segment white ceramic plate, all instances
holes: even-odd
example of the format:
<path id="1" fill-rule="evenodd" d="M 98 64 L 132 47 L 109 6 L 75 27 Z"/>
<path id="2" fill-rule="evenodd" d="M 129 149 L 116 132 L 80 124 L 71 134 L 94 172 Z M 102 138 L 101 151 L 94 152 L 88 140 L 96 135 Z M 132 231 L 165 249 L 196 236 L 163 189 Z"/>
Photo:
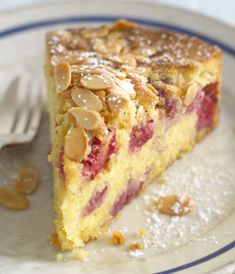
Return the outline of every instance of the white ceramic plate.
<path id="1" fill-rule="evenodd" d="M 1 184 L 8 184 L 21 163 L 30 162 L 39 168 L 41 176 L 41 184 L 37 192 L 30 197 L 32 208 L 24 212 L 16 212 L 0 209 L 0 274 L 62 273 L 173 273 L 177 272 L 188 273 L 210 273 L 226 266 L 231 274 L 234 269 L 232 265 L 235 259 L 235 215 L 234 211 L 235 191 L 235 93 L 234 89 L 235 53 L 235 30 L 219 22 L 185 11 L 148 3 L 98 0 L 100 1 L 66 1 L 55 4 L 44 4 L 4 13 L 0 17 L 0 97 L 12 78 L 18 73 L 31 75 L 36 72 L 35 81 L 41 77 L 44 58 L 44 35 L 47 30 L 111 22 L 120 17 L 130 18 L 144 25 L 152 27 L 165 27 L 178 31 L 197 35 L 209 42 L 217 43 L 224 51 L 224 69 L 221 120 L 219 127 L 192 152 L 188 154 L 169 169 L 165 176 L 167 180 L 167 185 L 152 184 L 143 196 L 136 199 L 122 211 L 121 216 L 114 224 L 104 240 L 90 243 L 87 248 L 91 253 L 90 262 L 84 263 L 69 259 L 64 262 L 55 262 L 57 251 L 49 245 L 47 239 L 52 227 L 52 185 L 51 168 L 47 162 L 47 154 L 49 150 L 47 114 L 45 114 L 39 134 L 33 144 L 25 147 L 5 149 L 0 153 L 0 166 Z M 147 204 L 159 194 L 186 193 L 196 201 L 196 211 L 190 216 L 179 218 L 164 217 L 157 214 L 149 216 L 144 213 Z M 144 249 L 142 256 L 134 258 L 127 255 L 126 247 L 112 247 L 109 242 L 110 233 L 114 228 L 122 229 L 127 236 L 129 244 L 136 239 L 135 232 L 143 226 L 149 231 L 145 243 L 149 248 Z"/>

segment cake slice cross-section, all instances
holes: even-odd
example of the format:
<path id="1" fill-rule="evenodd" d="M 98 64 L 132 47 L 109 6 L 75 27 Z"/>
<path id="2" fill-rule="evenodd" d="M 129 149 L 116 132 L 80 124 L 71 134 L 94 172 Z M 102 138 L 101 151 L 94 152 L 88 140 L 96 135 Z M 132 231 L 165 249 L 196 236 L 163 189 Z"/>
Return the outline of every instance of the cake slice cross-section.
<path id="1" fill-rule="evenodd" d="M 49 105 L 52 151 L 50 157 L 54 171 L 54 190 L 55 228 L 60 246 L 65 250 L 81 247 L 90 240 L 100 238 L 118 212 L 136 196 L 182 154 L 192 149 L 194 145 L 215 128 L 218 122 L 218 115 L 220 96 L 222 52 L 218 47 L 205 43 L 197 38 L 161 29 L 148 29 L 124 20 L 120 20 L 112 25 L 89 28 L 71 29 L 47 33 L 46 74 L 49 96 Z"/>

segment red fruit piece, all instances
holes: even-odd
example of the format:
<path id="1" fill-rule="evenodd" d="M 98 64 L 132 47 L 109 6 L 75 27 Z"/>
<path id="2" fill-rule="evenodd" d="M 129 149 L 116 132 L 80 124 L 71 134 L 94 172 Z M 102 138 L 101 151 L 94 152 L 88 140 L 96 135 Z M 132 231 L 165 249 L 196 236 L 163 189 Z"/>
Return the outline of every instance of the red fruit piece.
<path id="1" fill-rule="evenodd" d="M 212 128 L 214 123 L 214 117 L 216 112 L 217 104 L 217 98 L 216 96 L 218 87 L 218 83 L 214 83 L 208 85 L 203 88 L 204 94 L 205 94 L 202 99 L 200 108 L 198 110 L 198 122 L 197 126 L 198 130 L 200 130 L 204 128 Z"/>
<path id="2" fill-rule="evenodd" d="M 175 98 L 173 98 L 166 94 L 167 93 L 163 90 L 158 90 L 158 93 L 159 97 L 164 98 L 165 103 L 164 104 L 162 107 L 164 109 L 165 109 L 166 114 L 167 118 L 169 118 L 171 120 L 174 118 L 177 111 L 177 102 Z"/>
<path id="3" fill-rule="evenodd" d="M 85 217 L 92 213 L 95 209 L 99 208 L 103 202 L 105 198 L 108 188 L 106 185 L 101 191 L 97 191 L 91 198 L 87 205 L 85 207 L 82 212 L 82 217 Z"/>
<path id="4" fill-rule="evenodd" d="M 131 132 L 130 137 L 129 148 L 131 152 L 136 152 L 150 139 L 151 139 L 154 133 L 153 121 L 152 119 L 148 121 L 146 125 L 142 127 L 138 127 L 137 125 L 133 127 Z"/>
<path id="5" fill-rule="evenodd" d="M 109 141 L 105 144 L 102 144 L 102 143 L 99 139 L 95 137 L 92 142 L 91 147 L 91 151 L 88 155 L 86 159 L 82 161 L 83 165 L 83 173 L 82 173 L 85 179 L 89 180 L 93 180 L 98 173 L 99 173 L 102 168 L 104 168 L 109 160 L 111 154 L 116 153 L 118 149 L 118 147 L 115 134 L 113 134 Z"/>
<path id="6" fill-rule="evenodd" d="M 133 198 L 137 196 L 137 194 L 141 191 L 143 187 L 144 181 L 142 181 L 138 183 L 133 183 L 131 179 L 126 189 L 119 197 L 115 202 L 112 209 L 111 214 L 114 216 L 122 209 L 124 205 L 128 204 Z"/>

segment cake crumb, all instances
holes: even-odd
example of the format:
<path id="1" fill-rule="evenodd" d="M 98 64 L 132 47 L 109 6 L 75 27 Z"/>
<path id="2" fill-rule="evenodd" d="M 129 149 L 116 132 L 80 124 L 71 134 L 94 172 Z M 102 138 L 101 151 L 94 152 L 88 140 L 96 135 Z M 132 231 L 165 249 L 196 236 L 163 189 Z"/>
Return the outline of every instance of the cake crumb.
<path id="1" fill-rule="evenodd" d="M 167 182 L 165 178 L 163 177 L 159 177 L 161 178 L 158 178 L 157 182 L 162 185 L 166 184 Z"/>
<path id="2" fill-rule="evenodd" d="M 56 256 L 57 263 L 58 262 L 60 262 L 65 260 L 63 253 L 58 253 Z"/>
<path id="3" fill-rule="evenodd" d="M 144 238 L 146 235 L 146 230 L 143 228 L 139 229 L 137 232 L 137 236 L 142 237 L 140 238 Z"/>
<path id="4" fill-rule="evenodd" d="M 81 248 L 77 248 L 72 251 L 73 257 L 80 260 L 81 261 L 88 261 L 88 257 L 89 253 L 83 249 Z"/>
<path id="5" fill-rule="evenodd" d="M 136 242 L 128 246 L 128 250 L 129 252 L 143 249 L 143 244 L 138 242 Z"/>
<path id="6" fill-rule="evenodd" d="M 126 240 L 126 239 L 123 234 L 119 231 L 118 230 L 113 232 L 111 241 L 113 245 L 121 245 L 125 244 Z"/>

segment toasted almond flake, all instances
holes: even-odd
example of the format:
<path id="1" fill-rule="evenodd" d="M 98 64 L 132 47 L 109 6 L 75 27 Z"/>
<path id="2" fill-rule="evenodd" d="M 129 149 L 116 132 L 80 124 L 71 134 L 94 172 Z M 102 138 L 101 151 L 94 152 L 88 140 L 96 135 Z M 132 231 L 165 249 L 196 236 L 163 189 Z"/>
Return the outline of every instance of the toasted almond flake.
<path id="1" fill-rule="evenodd" d="M 102 125 L 102 120 L 100 114 L 96 111 L 87 109 L 80 107 L 74 107 L 69 110 L 69 111 L 75 118 L 77 123 L 81 125 L 84 129 L 89 130 L 94 130 L 98 128 L 98 127 Z"/>
<path id="2" fill-rule="evenodd" d="M 71 91 L 71 96 L 76 105 L 80 107 L 86 107 L 89 109 L 94 110 L 99 112 L 101 111 L 103 107 L 102 102 L 99 98 L 99 97 L 89 90 L 84 88 L 74 87 L 73 87 Z"/>
<path id="3" fill-rule="evenodd" d="M 159 198 L 155 203 L 160 213 L 172 216 L 181 216 L 186 215 L 192 212 L 193 208 L 193 203 L 191 199 L 187 196 L 169 195 L 171 196 L 164 196 Z"/>
<path id="4" fill-rule="evenodd" d="M 103 40 L 104 39 L 98 39 L 98 38 L 94 40 L 92 44 L 93 44 L 93 48 L 96 52 L 105 54 L 106 52 L 107 54 L 107 49 L 105 44 Z"/>
<path id="5" fill-rule="evenodd" d="M 34 168 L 32 166 L 28 165 L 29 166 L 24 166 L 19 172 L 13 182 L 14 188 L 17 192 L 24 194 L 28 194 L 33 193 L 36 189 L 38 185 L 38 171 Z"/>
<path id="6" fill-rule="evenodd" d="M 135 68 L 137 64 L 135 57 L 129 54 L 129 55 L 122 56 L 121 59 L 122 64 L 127 65 L 127 66 Z"/>
<path id="7" fill-rule="evenodd" d="M 54 67 L 54 75 L 56 91 L 59 92 L 61 92 L 67 89 L 69 86 L 71 82 L 71 68 L 69 63 L 67 62 L 63 62 L 61 63 L 60 63 Z"/>
<path id="8" fill-rule="evenodd" d="M 131 252 L 129 251 L 134 251 L 143 249 L 143 244 L 138 242 L 136 242 L 128 246 L 128 251 Z"/>
<path id="9" fill-rule="evenodd" d="M 137 27 L 137 24 L 132 22 L 130 22 L 124 19 L 120 19 L 118 20 L 113 24 L 112 29 L 116 30 L 120 30 L 131 29 Z"/>
<path id="10" fill-rule="evenodd" d="M 113 81 L 109 75 L 101 74 L 103 75 L 93 74 L 91 75 L 86 75 L 81 78 L 81 82 L 82 86 L 88 89 L 95 90 L 107 89 L 112 87 L 113 85 Z"/>
<path id="11" fill-rule="evenodd" d="M 0 190 L 0 206 L 4 207 L 9 209 L 22 210 L 29 208 L 30 204 L 29 200 L 26 197 L 14 190 L 6 187 L 1 187 Z"/>
<path id="12" fill-rule="evenodd" d="M 86 28 L 82 29 L 81 32 L 82 36 L 87 39 L 96 38 L 102 38 L 108 35 L 109 31 L 110 30 L 106 27 L 101 27 L 99 28 L 94 29 Z"/>
<path id="13" fill-rule="evenodd" d="M 187 90 L 184 100 L 184 104 L 185 106 L 189 106 L 194 100 L 195 99 L 200 88 L 198 84 L 196 83 L 194 83 L 188 87 Z"/>
<path id="14" fill-rule="evenodd" d="M 81 162 L 85 156 L 88 145 L 88 140 L 86 134 L 84 130 L 80 125 L 76 125 L 76 126 L 70 128 L 67 133 L 65 137 L 65 139 L 64 152 L 66 157 L 73 161 Z"/>
<path id="15" fill-rule="evenodd" d="M 117 230 L 118 231 L 114 231 L 112 235 L 111 241 L 113 245 L 121 245 L 125 244 L 126 240 L 126 239 L 123 234 L 119 231 Z"/>
<path id="16" fill-rule="evenodd" d="M 120 109 L 124 109 L 127 105 L 128 104 L 128 100 L 125 98 L 119 96 L 113 95 L 111 95 L 107 97 L 107 104 L 110 110 L 113 111 L 119 111 Z"/>

